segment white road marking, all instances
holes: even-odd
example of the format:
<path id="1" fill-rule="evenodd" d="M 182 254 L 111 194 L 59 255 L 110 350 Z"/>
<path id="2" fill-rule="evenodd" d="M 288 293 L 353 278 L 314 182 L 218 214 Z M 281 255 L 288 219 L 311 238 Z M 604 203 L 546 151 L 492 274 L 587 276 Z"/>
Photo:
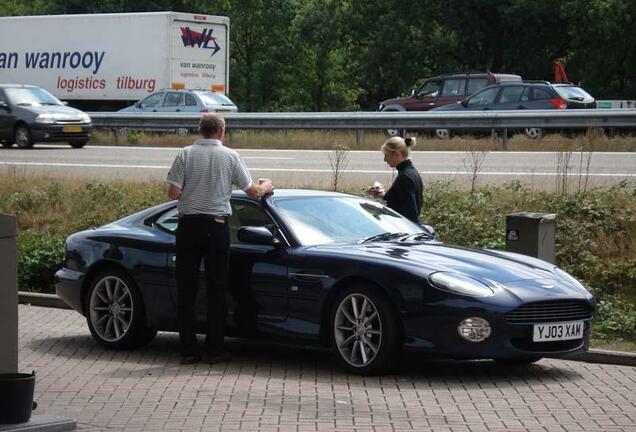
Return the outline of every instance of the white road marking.
<path id="1" fill-rule="evenodd" d="M 25 162 L 4 162 L 0 161 L 0 165 L 15 166 L 69 167 L 86 168 L 107 168 L 140 169 L 169 169 L 170 165 L 138 165 L 116 164 L 96 164 L 74 163 Z M 280 172 L 293 172 L 304 173 L 308 172 L 317 173 L 332 173 L 333 169 L 268 168 L 249 167 L 250 170 L 257 171 Z M 552 172 L 494 172 L 484 171 L 478 173 L 478 175 L 499 176 L 551 176 L 562 175 Z M 568 172 L 569 176 L 610 177 L 636 177 L 636 174 L 626 173 L 588 173 Z M 473 175 L 473 172 L 465 171 L 418 171 L 422 174 L 433 175 Z M 341 170 L 342 173 L 365 174 L 392 174 L 391 170 L 352 170 Z"/>

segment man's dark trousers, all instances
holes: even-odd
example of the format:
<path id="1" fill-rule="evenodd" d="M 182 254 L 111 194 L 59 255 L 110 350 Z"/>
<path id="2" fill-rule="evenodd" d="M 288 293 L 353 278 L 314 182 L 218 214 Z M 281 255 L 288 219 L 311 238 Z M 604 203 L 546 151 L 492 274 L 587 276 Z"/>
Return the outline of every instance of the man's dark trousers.
<path id="1" fill-rule="evenodd" d="M 229 255 L 229 229 L 227 220 L 223 219 L 224 223 L 219 223 L 213 217 L 197 216 L 180 216 L 176 237 L 176 272 L 178 292 L 178 319 L 181 356 L 196 356 L 200 354 L 196 341 L 196 319 L 195 304 L 199 282 L 200 263 L 202 258 L 205 266 L 207 302 L 207 327 L 206 350 L 208 355 L 218 355 L 223 345 L 227 308 L 226 301 Z"/>

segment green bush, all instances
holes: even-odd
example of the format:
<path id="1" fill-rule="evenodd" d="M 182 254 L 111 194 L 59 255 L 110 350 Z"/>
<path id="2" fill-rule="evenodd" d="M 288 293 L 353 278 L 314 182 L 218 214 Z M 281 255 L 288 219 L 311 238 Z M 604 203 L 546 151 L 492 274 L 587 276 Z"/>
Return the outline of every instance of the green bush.
<path id="1" fill-rule="evenodd" d="M 18 231 L 17 244 L 18 266 L 18 284 L 20 290 L 49 293 L 54 291 L 53 282 L 53 275 L 62 266 L 64 252 L 63 247 L 64 241 L 64 237 L 58 234 L 52 234 L 37 230 Z"/>
<path id="2" fill-rule="evenodd" d="M 596 339 L 608 339 L 617 340 L 636 341 L 636 310 L 633 305 L 615 296 L 607 296 L 597 302 L 597 317 L 593 326 L 593 330 L 592 337 Z"/>

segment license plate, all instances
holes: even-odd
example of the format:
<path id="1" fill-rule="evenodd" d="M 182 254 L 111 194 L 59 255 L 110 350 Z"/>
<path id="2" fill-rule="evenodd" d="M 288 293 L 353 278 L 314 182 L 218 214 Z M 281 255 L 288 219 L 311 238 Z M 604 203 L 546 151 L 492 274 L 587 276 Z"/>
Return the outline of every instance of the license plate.
<path id="1" fill-rule="evenodd" d="M 574 321 L 572 322 L 551 323 L 539 324 L 535 324 L 533 334 L 533 342 L 559 341 L 581 339 L 583 338 L 584 325 L 584 321 Z"/>
<path id="2" fill-rule="evenodd" d="M 64 126 L 63 128 L 63 132 L 68 133 L 73 133 L 82 132 L 82 127 L 80 126 Z"/>

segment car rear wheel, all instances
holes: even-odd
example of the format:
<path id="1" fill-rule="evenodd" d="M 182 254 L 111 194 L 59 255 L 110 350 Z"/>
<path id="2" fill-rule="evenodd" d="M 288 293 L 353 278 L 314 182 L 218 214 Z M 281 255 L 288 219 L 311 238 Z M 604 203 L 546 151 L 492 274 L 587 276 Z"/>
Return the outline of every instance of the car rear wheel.
<path id="1" fill-rule="evenodd" d="M 440 139 L 446 140 L 450 139 L 451 135 L 451 133 L 449 129 L 436 129 L 435 132 L 436 136 Z"/>
<path id="2" fill-rule="evenodd" d="M 87 143 L 87 141 L 77 141 L 75 142 L 70 142 L 71 147 L 76 149 L 83 148 Z"/>
<path id="3" fill-rule="evenodd" d="M 537 139 L 542 138 L 543 134 L 542 129 L 540 128 L 525 128 L 524 133 L 525 131 L 526 136 L 532 139 Z"/>
<path id="4" fill-rule="evenodd" d="M 2 142 L 2 146 L 5 148 L 11 148 L 13 144 L 14 143 L 8 142 L 4 141 L 6 142 Z"/>
<path id="5" fill-rule="evenodd" d="M 31 148 L 33 145 L 33 143 L 30 132 L 28 127 L 24 125 L 18 125 L 14 131 L 14 142 L 17 144 L 18 148 L 25 149 Z"/>
<path id="6" fill-rule="evenodd" d="M 99 344 L 112 349 L 123 349 L 140 347 L 149 343 L 156 336 L 156 330 L 147 327 L 144 307 L 141 296 L 133 280 L 124 273 L 118 270 L 112 269 L 101 273 L 93 279 L 87 297 L 85 310 L 89 329 L 93 337 Z"/>
<path id="7" fill-rule="evenodd" d="M 393 308 L 384 294 L 377 289 L 368 286 L 360 285 L 346 290 L 339 296 L 334 305 L 331 317 L 331 329 L 333 349 L 340 363 L 348 370 L 357 374 L 366 375 L 378 374 L 386 371 L 402 345 L 398 321 Z"/>

